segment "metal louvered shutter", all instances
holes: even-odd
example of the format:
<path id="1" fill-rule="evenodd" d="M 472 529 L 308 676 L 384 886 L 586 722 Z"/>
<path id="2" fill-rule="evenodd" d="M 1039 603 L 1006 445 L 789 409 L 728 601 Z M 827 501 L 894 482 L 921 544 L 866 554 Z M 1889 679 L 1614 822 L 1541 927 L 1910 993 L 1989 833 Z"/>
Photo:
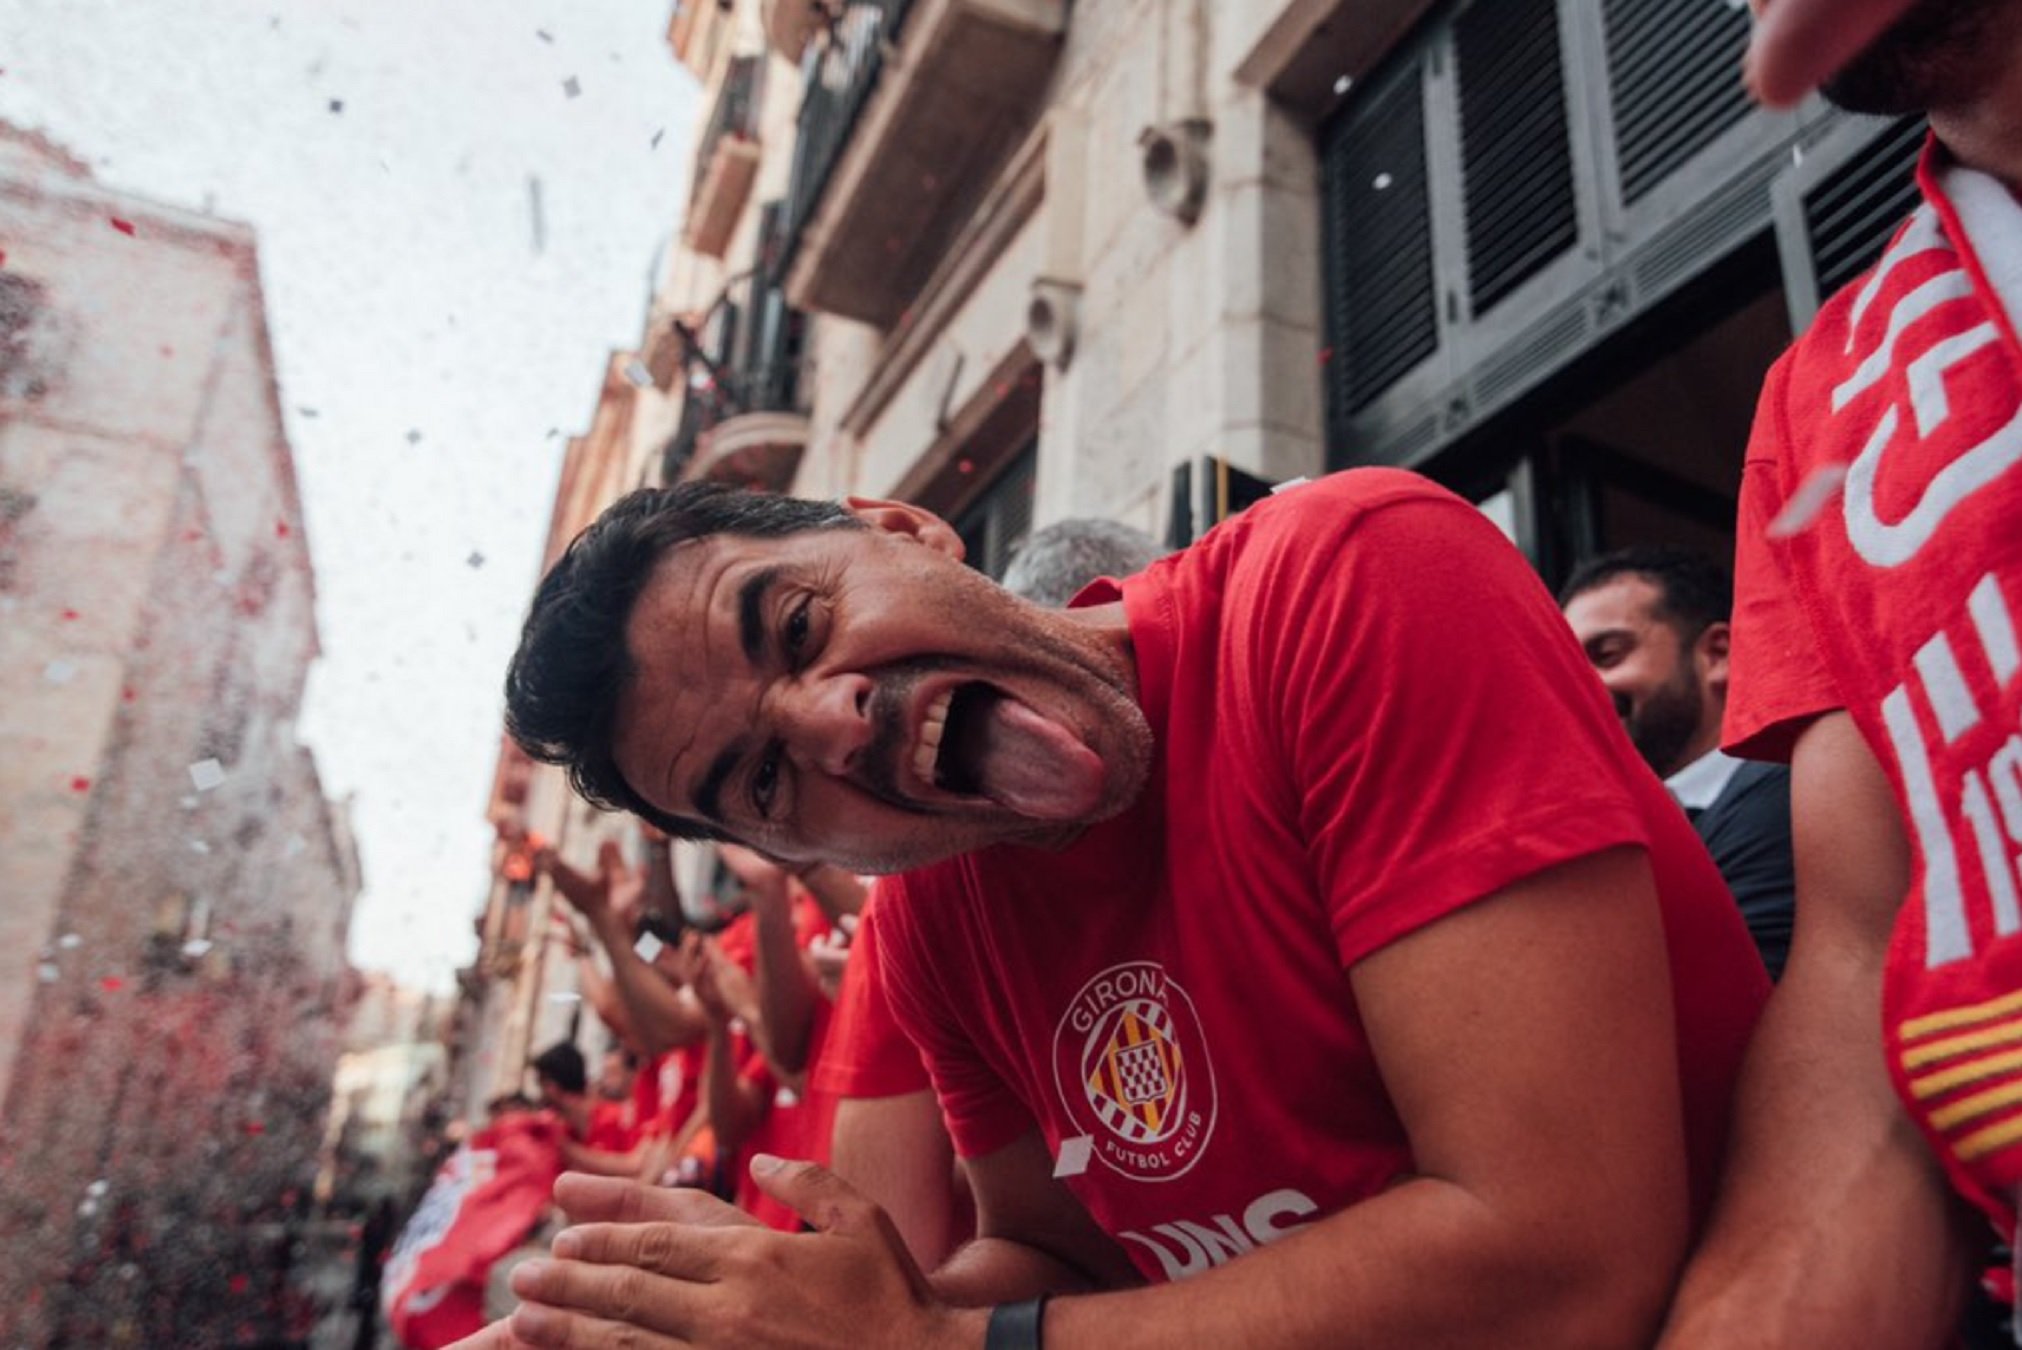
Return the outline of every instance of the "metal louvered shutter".
<path id="1" fill-rule="evenodd" d="M 1914 170 L 1926 129 L 1922 118 L 1910 117 L 1894 123 L 1866 149 L 1823 180 L 1803 197 L 1803 215 L 1812 253 L 1819 298 L 1829 297 L 1869 267 L 1880 255 L 1892 235 L 1919 200 Z"/>
<path id="2" fill-rule="evenodd" d="M 1750 27 L 1746 8 L 1710 0 L 1603 0 L 1603 15 L 1623 200 L 1635 202 L 1748 113 L 1750 104 L 1737 72 Z"/>
<path id="3" fill-rule="evenodd" d="M 1483 314 L 1574 243 L 1578 227 L 1556 0 L 1479 0 L 1456 21 L 1453 32 L 1458 80 L 1470 294 L 1475 314 Z"/>
<path id="4" fill-rule="evenodd" d="M 1326 133 L 1323 154 L 1324 240 L 1329 341 L 1334 354 L 1329 367 L 1330 406 L 1337 417 L 1360 410 L 1437 349 L 1439 338 L 1433 271 L 1433 245 L 1427 189 L 1421 64 L 1415 61 L 1404 67 L 1391 82 L 1354 103 Z"/>

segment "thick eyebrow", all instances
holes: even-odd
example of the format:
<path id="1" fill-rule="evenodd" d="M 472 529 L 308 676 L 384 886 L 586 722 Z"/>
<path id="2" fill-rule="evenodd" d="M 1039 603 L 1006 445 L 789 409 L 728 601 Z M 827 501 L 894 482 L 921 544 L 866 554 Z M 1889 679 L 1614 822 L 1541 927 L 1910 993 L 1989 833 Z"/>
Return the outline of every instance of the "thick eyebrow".
<path id="1" fill-rule="evenodd" d="M 695 807 L 704 817 L 720 828 L 727 828 L 720 806 L 720 795 L 724 785 L 748 750 L 749 739 L 739 736 L 718 753 L 697 788 L 694 797 Z"/>
<path id="2" fill-rule="evenodd" d="M 749 662 L 754 666 L 760 663 L 764 650 L 764 601 L 767 593 L 782 571 L 781 567 L 774 566 L 761 569 L 746 580 L 739 588 L 738 613 L 740 644 Z"/>

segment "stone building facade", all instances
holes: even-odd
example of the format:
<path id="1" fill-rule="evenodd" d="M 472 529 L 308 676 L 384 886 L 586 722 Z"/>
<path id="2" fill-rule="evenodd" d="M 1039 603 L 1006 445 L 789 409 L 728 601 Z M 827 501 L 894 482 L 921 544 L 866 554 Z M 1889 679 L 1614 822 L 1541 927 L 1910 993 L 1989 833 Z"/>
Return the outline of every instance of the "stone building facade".
<path id="1" fill-rule="evenodd" d="M 304 1314 L 289 1292 L 285 1230 L 308 1201 L 350 974 L 343 950 L 360 873 L 344 807 L 327 802 L 312 756 L 293 735 L 306 672 L 317 652 L 313 579 L 290 449 L 282 428 L 253 237 L 246 228 L 119 195 L 96 185 L 78 163 L 31 136 L 0 130 L 0 676 L 0 945 L 15 963 L 0 992 L 0 1338 L 10 1344 L 229 1344 L 249 1333 L 278 1338 Z"/>

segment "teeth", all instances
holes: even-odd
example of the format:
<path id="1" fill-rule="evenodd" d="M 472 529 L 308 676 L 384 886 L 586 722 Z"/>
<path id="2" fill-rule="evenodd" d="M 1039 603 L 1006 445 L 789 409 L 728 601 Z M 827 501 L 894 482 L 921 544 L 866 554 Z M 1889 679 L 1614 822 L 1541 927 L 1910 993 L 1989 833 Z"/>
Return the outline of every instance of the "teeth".
<path id="1" fill-rule="evenodd" d="M 929 705 L 923 718 L 919 740 L 914 751 L 913 764 L 916 774 L 922 781 L 930 784 L 935 782 L 937 760 L 954 691 L 950 689 L 939 696 Z"/>

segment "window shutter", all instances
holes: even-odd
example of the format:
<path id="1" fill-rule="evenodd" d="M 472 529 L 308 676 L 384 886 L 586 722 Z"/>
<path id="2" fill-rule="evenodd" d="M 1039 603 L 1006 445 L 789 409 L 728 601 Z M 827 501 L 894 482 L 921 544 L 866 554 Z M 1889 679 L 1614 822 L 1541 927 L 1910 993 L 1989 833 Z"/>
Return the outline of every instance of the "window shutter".
<path id="1" fill-rule="evenodd" d="M 1421 64 L 1413 60 L 1389 84 L 1354 103 L 1326 134 L 1323 152 L 1325 265 L 1327 270 L 1331 404 L 1337 416 L 1359 411 L 1438 348 L 1439 336 L 1433 272 L 1433 244 L 1427 192 Z"/>
<path id="2" fill-rule="evenodd" d="M 1480 0 L 1459 17 L 1453 29 L 1461 119 L 1460 131 L 1466 212 L 1469 289 L 1475 315 L 1480 316 L 1574 243 L 1578 227 L 1556 0 Z"/>
<path id="3" fill-rule="evenodd" d="M 1875 262 L 1896 230 L 1919 202 L 1914 170 L 1926 131 L 1923 119 L 1912 117 L 1893 122 L 1867 149 L 1847 161 L 1803 196 L 1803 209 L 1820 299 L 1827 299 Z"/>
<path id="4" fill-rule="evenodd" d="M 1750 112 L 1750 103 L 1737 73 L 1750 28 L 1746 7 L 1712 0 L 1604 0 L 1603 11 L 1622 194 L 1632 204 Z"/>

